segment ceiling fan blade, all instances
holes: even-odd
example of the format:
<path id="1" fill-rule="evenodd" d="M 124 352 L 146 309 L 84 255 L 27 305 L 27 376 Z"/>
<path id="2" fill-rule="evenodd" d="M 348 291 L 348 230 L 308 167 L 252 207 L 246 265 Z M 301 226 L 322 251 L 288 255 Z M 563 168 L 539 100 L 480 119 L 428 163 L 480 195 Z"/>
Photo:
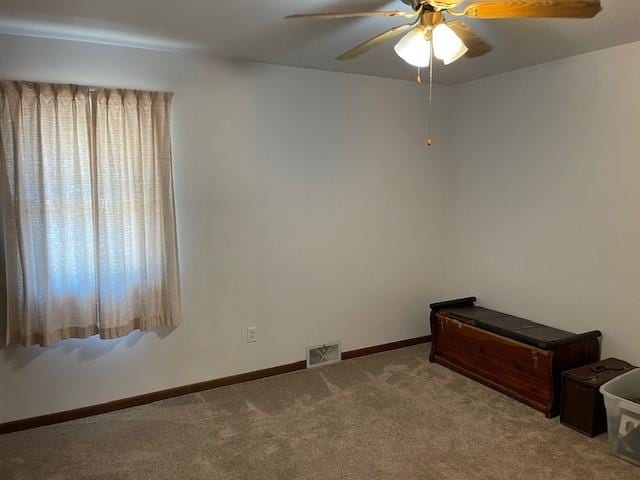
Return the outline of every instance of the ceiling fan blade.
<path id="1" fill-rule="evenodd" d="M 463 14 L 471 18 L 490 19 L 526 17 L 555 18 L 592 18 L 602 10 L 600 0 L 515 0 L 503 1 L 495 0 L 493 1 L 484 1 L 470 4 L 464 10 Z"/>
<path id="2" fill-rule="evenodd" d="M 397 17 L 414 18 L 418 16 L 418 12 L 392 11 L 371 11 L 369 12 L 330 12 L 322 13 L 300 14 L 289 15 L 284 18 L 287 19 L 308 18 L 323 19 L 338 19 L 345 18 L 368 17 L 374 16 L 389 17 Z"/>
<path id="3" fill-rule="evenodd" d="M 492 47 L 480 37 L 462 20 L 451 21 L 446 23 L 458 36 L 461 39 L 468 49 L 466 56 L 472 58 L 481 56 L 491 51 Z"/>
<path id="4" fill-rule="evenodd" d="M 337 60 L 344 60 L 351 59 L 380 44 L 381 42 L 399 35 L 404 32 L 416 26 L 417 22 L 405 24 L 394 27 L 360 44 L 337 57 Z"/>

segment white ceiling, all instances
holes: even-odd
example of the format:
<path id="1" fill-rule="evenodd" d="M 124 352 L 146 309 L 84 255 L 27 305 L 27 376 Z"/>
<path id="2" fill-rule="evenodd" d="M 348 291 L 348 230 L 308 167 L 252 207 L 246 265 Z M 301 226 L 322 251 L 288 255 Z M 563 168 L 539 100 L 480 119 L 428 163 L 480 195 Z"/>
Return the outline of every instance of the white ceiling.
<path id="1" fill-rule="evenodd" d="M 393 39 L 353 61 L 335 61 L 334 57 L 354 45 L 394 25 L 408 21 L 395 18 L 374 18 L 339 20 L 283 20 L 286 14 L 322 11 L 352 11 L 382 9 L 409 9 L 399 1 L 363 0 L 48 0 L 0 0 L 0 33 L 71 39 L 149 48 L 178 49 L 198 48 L 210 51 L 217 55 L 270 63 L 404 79 L 412 79 L 416 73 L 393 53 Z M 602 0 L 604 10 L 593 20 L 528 19 L 524 20 L 492 20 L 469 22 L 495 49 L 487 55 L 476 59 L 463 59 L 447 67 L 439 65 L 434 74 L 437 83 L 454 84 L 586 52 L 640 40 L 640 0 Z"/>

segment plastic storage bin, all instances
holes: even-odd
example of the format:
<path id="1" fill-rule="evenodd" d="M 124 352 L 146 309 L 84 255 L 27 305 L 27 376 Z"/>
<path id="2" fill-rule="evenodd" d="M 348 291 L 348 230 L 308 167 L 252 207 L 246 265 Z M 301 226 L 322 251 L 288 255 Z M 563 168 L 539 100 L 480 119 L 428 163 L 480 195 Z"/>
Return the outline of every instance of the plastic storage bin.
<path id="1" fill-rule="evenodd" d="M 604 397 L 607 415 L 607 421 L 609 444 L 611 453 L 616 456 L 640 466 L 640 369 L 635 369 L 616 378 L 604 384 L 600 389 Z"/>

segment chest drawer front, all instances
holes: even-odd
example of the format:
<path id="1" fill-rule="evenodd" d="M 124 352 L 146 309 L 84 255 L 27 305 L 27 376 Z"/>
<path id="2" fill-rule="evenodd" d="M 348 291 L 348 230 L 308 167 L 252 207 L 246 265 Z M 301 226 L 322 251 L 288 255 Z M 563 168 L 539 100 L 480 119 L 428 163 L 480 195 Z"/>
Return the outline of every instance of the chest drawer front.
<path id="1" fill-rule="evenodd" d="M 550 365 L 550 353 L 480 329 L 443 315 L 436 316 L 437 340 L 434 346 L 438 355 L 494 383 L 502 386 L 529 399 L 540 406 L 546 405 L 552 397 L 553 384 Z"/>

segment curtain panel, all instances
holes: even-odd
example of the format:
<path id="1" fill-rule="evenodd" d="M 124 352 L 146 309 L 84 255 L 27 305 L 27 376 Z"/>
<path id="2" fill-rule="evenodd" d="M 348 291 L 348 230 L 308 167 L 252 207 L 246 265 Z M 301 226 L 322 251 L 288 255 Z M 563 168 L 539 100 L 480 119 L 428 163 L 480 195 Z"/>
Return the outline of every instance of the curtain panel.
<path id="1" fill-rule="evenodd" d="M 5 269 L 6 344 L 48 346 L 62 339 L 99 334 L 101 338 L 120 338 L 135 329 L 148 330 L 160 325 L 178 325 L 181 316 L 179 276 L 172 177 L 170 129 L 171 93 L 93 88 L 76 86 L 3 81 L 0 85 L 0 185 Z"/>

